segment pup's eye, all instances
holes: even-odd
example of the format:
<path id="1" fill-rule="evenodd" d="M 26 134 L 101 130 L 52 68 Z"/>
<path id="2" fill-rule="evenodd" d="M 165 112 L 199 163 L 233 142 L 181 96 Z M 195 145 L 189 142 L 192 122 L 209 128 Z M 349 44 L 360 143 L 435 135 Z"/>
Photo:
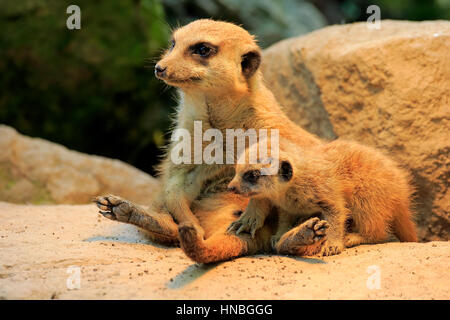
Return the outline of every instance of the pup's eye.
<path id="1" fill-rule="evenodd" d="M 259 179 L 261 174 L 259 170 L 252 170 L 245 172 L 243 176 L 243 180 L 251 184 L 255 184 L 258 180 Z"/>
<path id="2" fill-rule="evenodd" d="M 174 48 L 175 44 L 175 40 L 172 39 L 170 42 L 170 50 L 172 50 Z"/>
<path id="3" fill-rule="evenodd" d="M 211 48 L 203 44 L 198 44 L 200 45 L 197 45 L 193 48 L 192 53 L 203 57 L 208 57 L 211 53 Z"/>

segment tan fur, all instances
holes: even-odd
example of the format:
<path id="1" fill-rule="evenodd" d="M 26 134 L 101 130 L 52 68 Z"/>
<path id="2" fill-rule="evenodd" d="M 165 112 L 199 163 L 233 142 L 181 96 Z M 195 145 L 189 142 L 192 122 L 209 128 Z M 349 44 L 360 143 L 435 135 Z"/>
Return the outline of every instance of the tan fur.
<path id="1" fill-rule="evenodd" d="M 353 142 L 339 140 L 309 148 L 304 148 L 290 141 L 280 139 L 280 170 L 278 174 L 261 176 L 254 182 L 245 178 L 246 174 L 260 170 L 265 165 L 261 163 L 237 165 L 236 174 L 230 185 L 240 194 L 250 196 L 250 203 L 269 201 L 280 209 L 280 226 L 294 217 L 311 215 L 316 212 L 321 212 L 324 218 L 330 225 L 323 254 L 328 255 L 340 253 L 345 246 L 349 247 L 363 243 L 375 243 L 385 241 L 391 229 L 401 241 L 417 241 L 415 226 L 411 216 L 410 203 L 412 191 L 407 173 L 401 169 L 391 160 L 376 150 Z M 263 224 L 266 211 L 255 211 L 250 205 L 238 221 L 233 222 L 230 229 L 248 231 L 252 233 Z M 284 180 L 282 160 L 292 165 L 292 177 L 289 181 Z M 353 222 L 352 233 L 345 234 L 346 222 L 350 217 Z M 278 239 L 288 230 L 286 226 L 277 232 Z M 258 204 L 253 207 L 262 207 Z"/>
<path id="2" fill-rule="evenodd" d="M 180 104 L 177 111 L 174 127 L 188 129 L 193 137 L 193 124 L 195 120 L 202 121 L 204 131 L 210 128 L 216 128 L 221 130 L 237 128 L 249 129 L 276 128 L 280 130 L 280 135 L 293 140 L 305 147 L 319 144 L 320 140 L 296 125 L 283 113 L 273 95 L 264 85 L 261 72 L 258 67 L 261 58 L 260 49 L 251 35 L 243 29 L 231 23 L 209 20 L 197 20 L 173 32 L 173 47 L 165 52 L 157 67 L 165 70 L 165 74 L 158 76 L 167 83 L 179 89 Z M 175 165 L 168 155 L 159 168 L 161 185 L 161 193 L 156 196 L 158 200 L 147 215 L 141 210 L 130 210 L 133 214 L 146 216 L 135 221 L 145 221 L 137 224 L 151 232 L 164 228 L 157 227 L 159 214 L 165 217 L 172 215 L 174 219 L 172 230 L 179 224 L 181 246 L 189 257 L 199 262 L 209 262 L 228 259 L 244 254 L 249 254 L 264 250 L 270 250 L 270 236 L 274 230 L 274 224 L 267 224 L 261 228 L 255 238 L 226 234 L 226 229 L 230 223 L 236 219 L 235 211 L 244 211 L 247 204 L 247 198 L 231 195 L 226 190 L 226 186 L 234 175 L 234 166 L 228 165 L 183 164 Z M 214 54 L 205 59 L 192 52 L 192 46 L 203 42 L 214 49 Z M 104 216 L 110 217 L 115 209 L 108 197 L 101 197 L 96 200 L 102 210 L 108 209 Z M 159 241 L 166 240 L 166 236 L 154 232 L 154 240 Z M 129 203 L 128 207 L 136 207 L 125 200 L 115 200 Z M 170 237 L 176 242 L 176 236 L 171 233 Z M 173 147 L 172 143 L 168 148 L 169 155 Z"/>

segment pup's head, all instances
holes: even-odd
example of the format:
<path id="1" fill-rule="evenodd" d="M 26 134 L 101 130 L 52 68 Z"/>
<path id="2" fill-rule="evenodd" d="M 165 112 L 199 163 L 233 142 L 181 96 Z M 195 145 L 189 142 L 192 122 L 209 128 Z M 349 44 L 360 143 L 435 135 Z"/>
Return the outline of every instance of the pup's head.
<path id="1" fill-rule="evenodd" d="M 186 90 L 199 90 L 203 91 L 212 90 L 237 90 L 247 88 L 247 82 L 257 73 L 261 59 L 260 49 L 256 43 L 254 37 L 241 27 L 230 23 L 205 19 L 201 19 L 175 30 L 172 35 L 169 48 L 163 55 L 161 59 L 155 66 L 155 76 L 169 84 Z"/>
<path id="2" fill-rule="evenodd" d="M 284 189 L 293 176 L 293 168 L 289 160 L 280 160 L 279 168 L 277 173 L 273 175 L 263 175 L 261 169 L 268 166 L 260 163 L 256 164 L 240 164 L 236 165 L 236 172 L 234 177 L 227 187 L 229 191 L 248 197 L 270 197 Z"/>

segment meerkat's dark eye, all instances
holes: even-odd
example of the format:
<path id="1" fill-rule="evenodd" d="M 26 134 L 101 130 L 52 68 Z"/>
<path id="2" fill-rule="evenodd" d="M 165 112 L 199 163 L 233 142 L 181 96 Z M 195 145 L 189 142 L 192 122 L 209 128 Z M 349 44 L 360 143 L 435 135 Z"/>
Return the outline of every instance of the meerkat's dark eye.
<path id="1" fill-rule="evenodd" d="M 245 172 L 242 179 L 247 182 L 251 184 L 255 184 L 258 180 L 260 178 L 261 174 L 259 170 L 252 170 Z"/>
<path id="2" fill-rule="evenodd" d="M 192 53 L 198 55 L 202 57 L 208 57 L 212 52 L 212 48 L 206 45 L 207 44 L 199 43 L 201 44 L 197 44 L 192 47 Z"/>
<path id="3" fill-rule="evenodd" d="M 282 161 L 279 170 L 279 175 L 282 180 L 286 182 L 291 180 L 291 179 L 293 175 L 293 170 L 292 166 L 290 162 L 286 160 L 287 161 Z"/>

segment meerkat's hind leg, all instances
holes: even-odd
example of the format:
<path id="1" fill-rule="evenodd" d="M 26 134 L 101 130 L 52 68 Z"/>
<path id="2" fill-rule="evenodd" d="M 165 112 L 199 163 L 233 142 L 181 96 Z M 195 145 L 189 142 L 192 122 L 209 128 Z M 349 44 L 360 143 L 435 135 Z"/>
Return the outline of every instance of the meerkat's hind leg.
<path id="1" fill-rule="evenodd" d="M 104 196 L 99 196 L 93 199 L 99 209 L 101 214 L 108 219 L 135 225 L 149 232 L 152 239 L 159 243 L 168 244 L 174 244 L 178 242 L 178 229 L 176 224 L 170 214 L 165 212 L 153 212 L 120 197 L 112 195 L 108 195 Z"/>
<path id="2" fill-rule="evenodd" d="M 300 225 L 286 232 L 274 246 L 277 253 L 282 254 L 286 254 L 300 256 L 310 256 L 319 253 L 322 248 L 322 246 L 326 240 L 326 230 L 330 227 L 327 221 L 314 217 L 306 221 Z"/>

